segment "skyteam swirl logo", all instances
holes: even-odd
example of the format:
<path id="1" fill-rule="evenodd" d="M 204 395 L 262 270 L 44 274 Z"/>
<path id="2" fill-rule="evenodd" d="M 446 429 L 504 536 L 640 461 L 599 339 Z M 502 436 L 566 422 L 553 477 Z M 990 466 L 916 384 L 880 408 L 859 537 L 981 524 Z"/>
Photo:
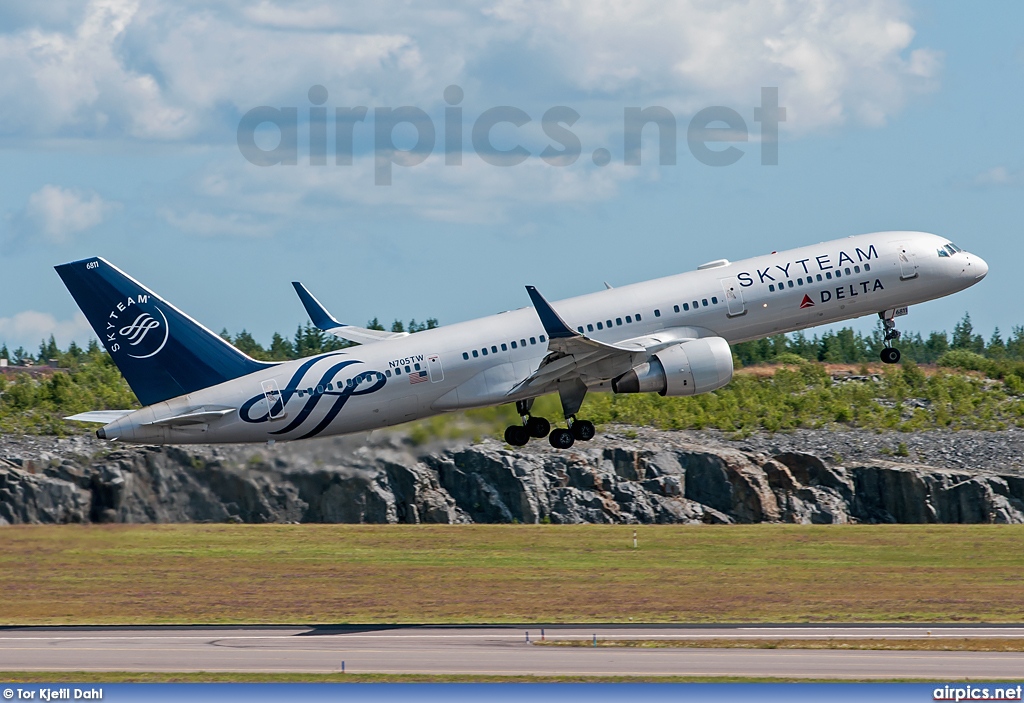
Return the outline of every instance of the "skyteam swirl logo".
<path id="1" fill-rule="evenodd" d="M 107 318 L 105 345 L 112 355 L 123 351 L 126 356 L 136 359 L 145 359 L 155 356 L 164 348 L 169 338 L 169 328 L 167 317 L 159 307 L 149 302 L 149 296 L 144 293 L 134 297 L 130 296 L 124 301 L 118 303 Z M 139 305 L 146 305 L 147 309 L 141 309 Z"/>
<path id="2" fill-rule="evenodd" d="M 253 424 L 269 422 L 281 415 L 284 408 L 293 398 L 305 399 L 296 413 L 285 426 L 269 433 L 275 435 L 285 435 L 301 428 L 305 430 L 297 439 L 304 439 L 318 435 L 331 424 L 352 397 L 366 395 L 377 392 L 385 386 L 386 378 L 383 373 L 373 370 L 367 370 L 349 375 L 352 371 L 343 371 L 349 367 L 364 362 L 353 359 L 345 359 L 333 364 L 321 373 L 312 370 L 317 363 L 343 354 L 337 352 L 309 359 L 298 368 L 281 391 L 270 397 L 265 393 L 254 396 L 241 405 L 237 413 L 242 421 Z M 323 414 L 316 413 L 318 406 Z"/>

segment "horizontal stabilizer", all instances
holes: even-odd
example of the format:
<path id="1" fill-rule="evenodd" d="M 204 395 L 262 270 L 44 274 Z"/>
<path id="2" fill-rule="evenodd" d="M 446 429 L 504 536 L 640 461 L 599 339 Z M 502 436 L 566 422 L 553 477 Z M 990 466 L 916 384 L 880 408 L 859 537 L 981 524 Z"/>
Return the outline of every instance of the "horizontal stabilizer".
<path id="1" fill-rule="evenodd" d="M 115 421 L 135 411 L 133 410 L 102 410 L 98 411 L 90 411 L 63 418 L 66 420 L 82 422 L 89 422 L 107 424 Z"/>
<path id="2" fill-rule="evenodd" d="M 218 408 L 196 408 L 174 416 L 153 421 L 143 424 L 153 426 L 171 426 L 186 425 L 208 423 L 234 412 L 235 408 L 223 407 Z"/>
<path id="3" fill-rule="evenodd" d="M 367 344 L 407 336 L 406 332 L 390 332 L 365 328 L 344 324 L 335 319 L 319 301 L 299 282 L 292 283 L 310 319 L 317 328 L 346 340 L 362 344 Z"/>

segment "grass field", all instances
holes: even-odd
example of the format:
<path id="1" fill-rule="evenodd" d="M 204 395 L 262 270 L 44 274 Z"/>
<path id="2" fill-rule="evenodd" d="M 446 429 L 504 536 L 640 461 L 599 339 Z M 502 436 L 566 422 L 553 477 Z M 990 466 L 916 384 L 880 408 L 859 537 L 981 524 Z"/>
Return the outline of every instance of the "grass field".
<path id="1" fill-rule="evenodd" d="M 638 526 L 639 550 L 632 549 L 633 526 L 524 526 L 194 525 L 126 526 L 9 526 L 0 530 L 0 624 L 312 623 L 413 623 L 700 622 L 867 622 L 871 621 L 1024 622 L 1024 526 Z"/>

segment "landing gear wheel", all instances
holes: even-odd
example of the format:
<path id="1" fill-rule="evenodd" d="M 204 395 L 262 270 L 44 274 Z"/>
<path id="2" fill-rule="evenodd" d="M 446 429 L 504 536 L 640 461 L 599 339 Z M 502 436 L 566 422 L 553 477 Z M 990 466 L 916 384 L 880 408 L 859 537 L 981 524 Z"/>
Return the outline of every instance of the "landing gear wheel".
<path id="1" fill-rule="evenodd" d="M 506 428 L 504 438 L 507 443 L 512 446 L 524 446 L 528 443 L 530 436 L 526 427 L 519 425 L 513 425 Z"/>
<path id="2" fill-rule="evenodd" d="M 550 429 L 550 423 L 545 418 L 541 417 L 530 416 L 526 422 L 525 427 L 529 435 L 534 438 L 542 438 L 548 436 Z"/>
<path id="3" fill-rule="evenodd" d="M 571 430 L 573 436 L 576 440 L 587 441 L 591 440 L 596 434 L 596 430 L 594 425 L 592 422 L 585 420 L 577 420 L 572 423 Z"/>
<path id="4" fill-rule="evenodd" d="M 558 428 L 550 432 L 549 439 L 551 446 L 557 449 L 569 449 L 574 443 L 575 439 L 572 432 L 569 429 Z"/>
<path id="5" fill-rule="evenodd" d="M 881 351 L 880 356 L 883 363 L 890 364 L 894 364 L 900 362 L 901 354 L 898 349 L 891 347 L 886 347 Z"/>

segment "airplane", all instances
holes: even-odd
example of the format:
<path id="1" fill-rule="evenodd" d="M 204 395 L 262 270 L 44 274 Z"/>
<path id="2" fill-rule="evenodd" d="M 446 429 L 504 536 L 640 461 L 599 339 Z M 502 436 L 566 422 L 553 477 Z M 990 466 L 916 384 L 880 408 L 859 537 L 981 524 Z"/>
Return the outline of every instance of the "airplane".
<path id="1" fill-rule="evenodd" d="M 885 330 L 881 361 L 898 363 L 896 320 L 908 307 L 966 289 L 987 276 L 987 262 L 940 236 L 922 232 L 896 231 L 860 235 L 738 261 L 714 260 L 684 273 L 596 292 L 551 303 L 533 286 L 526 287 L 533 306 L 407 335 L 339 323 L 300 282 L 292 283 L 314 326 L 359 345 L 292 361 L 266 362 L 251 358 L 100 257 L 62 264 L 55 268 L 143 407 L 80 413 L 66 419 L 104 424 L 96 433 L 100 439 L 147 444 L 240 443 L 294 440 L 371 430 L 451 411 L 514 403 L 522 422 L 508 427 L 503 438 L 514 447 L 547 436 L 552 447 L 563 450 L 595 436 L 594 423 L 577 417 L 587 392 L 657 393 L 663 396 L 692 396 L 728 385 L 734 372 L 731 344 L 878 313 Z M 552 429 L 548 419 L 530 414 L 535 398 L 558 393 L 566 426 Z"/>

